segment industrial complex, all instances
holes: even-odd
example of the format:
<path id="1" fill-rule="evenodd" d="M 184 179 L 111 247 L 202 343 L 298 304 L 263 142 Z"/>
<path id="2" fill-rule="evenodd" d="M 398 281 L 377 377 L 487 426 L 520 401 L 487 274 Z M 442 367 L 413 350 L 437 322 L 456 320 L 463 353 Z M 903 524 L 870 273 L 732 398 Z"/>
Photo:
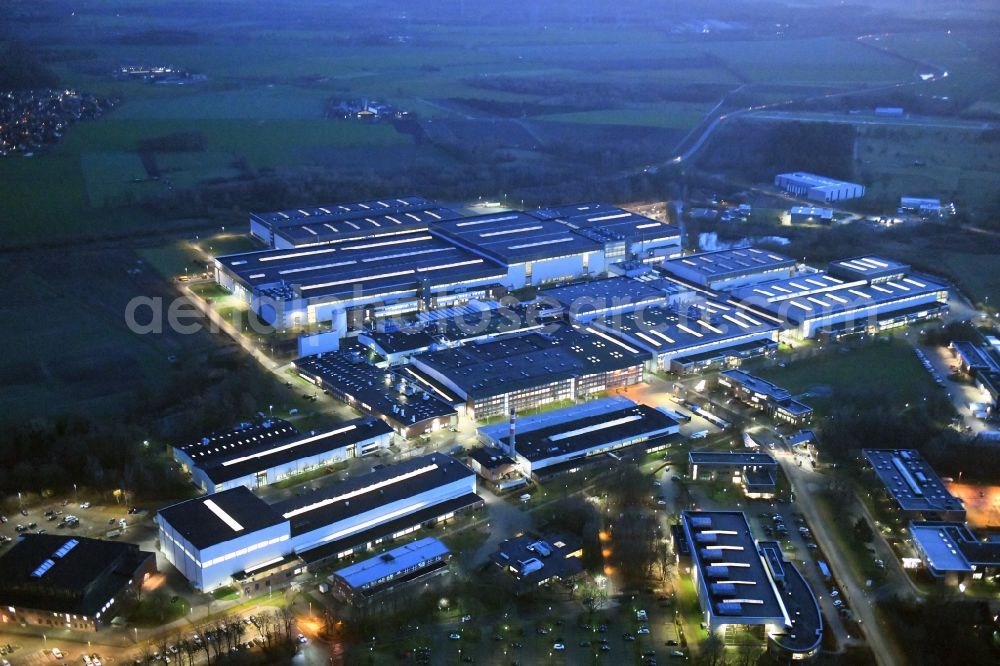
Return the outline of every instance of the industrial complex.
<path id="1" fill-rule="evenodd" d="M 205 591 L 236 582 L 244 587 L 277 580 L 283 583 L 310 564 L 339 559 L 392 540 L 480 504 L 474 472 L 459 461 L 437 453 L 412 459 L 293 498 L 269 504 L 242 486 L 165 507 L 156 516 L 161 547 L 168 560 L 197 588 Z"/>

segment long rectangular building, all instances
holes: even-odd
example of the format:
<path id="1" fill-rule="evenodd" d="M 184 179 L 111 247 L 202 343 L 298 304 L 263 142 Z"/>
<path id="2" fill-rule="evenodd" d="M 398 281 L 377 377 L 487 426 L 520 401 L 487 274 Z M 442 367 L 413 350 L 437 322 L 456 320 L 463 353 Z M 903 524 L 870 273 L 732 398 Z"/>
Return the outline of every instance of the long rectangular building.
<path id="1" fill-rule="evenodd" d="M 315 244 L 308 238 L 321 234 L 331 233 L 342 239 L 364 237 L 368 231 L 380 229 L 385 225 L 398 229 L 415 228 L 413 219 L 405 216 L 408 212 L 433 210 L 441 207 L 421 197 L 407 196 L 388 199 L 341 203 L 262 213 L 250 213 L 250 234 L 271 247 L 284 248 L 296 246 L 295 238 L 302 238 L 304 244 Z M 374 224 L 364 218 L 380 219 L 388 215 L 398 218 L 398 222 L 388 221 L 388 225 Z"/>
<path id="2" fill-rule="evenodd" d="M 679 423 L 662 412 L 644 404 L 633 405 L 597 414 L 574 415 L 574 407 L 558 410 L 562 417 L 557 424 L 515 433 L 513 444 L 510 436 L 500 437 L 496 442 L 499 451 L 513 458 L 521 473 L 526 477 L 569 466 L 573 467 L 602 458 L 605 454 L 639 444 L 645 444 L 679 433 Z"/>
<path id="3" fill-rule="evenodd" d="M 732 292 L 732 300 L 755 312 L 784 321 L 786 328 L 799 337 L 808 338 L 822 335 L 835 338 L 856 333 L 873 332 L 941 315 L 948 310 L 948 287 L 936 279 L 914 273 L 880 282 L 866 278 L 844 279 L 822 272 L 816 272 L 787 279 L 745 286 Z"/>
<path id="4" fill-rule="evenodd" d="M 813 415 L 812 408 L 794 399 L 788 391 L 770 382 L 741 370 L 734 369 L 721 372 L 717 380 L 719 385 L 727 389 L 738 399 L 746 404 L 763 411 L 775 418 L 796 426 L 800 426 L 810 421 Z"/>
<path id="5" fill-rule="evenodd" d="M 383 309 L 392 314 L 417 311 L 449 296 L 460 301 L 480 294 L 477 290 L 506 281 L 507 270 L 498 263 L 420 229 L 345 243 L 308 248 L 278 249 L 215 257 L 216 282 L 246 302 L 266 321 L 275 325 L 295 326 L 331 321 L 345 329 L 348 313 L 363 321 L 380 316 Z"/>
<path id="6" fill-rule="evenodd" d="M 578 233 L 604 245 L 605 260 L 609 264 L 622 259 L 626 259 L 657 263 L 667 257 L 675 256 L 681 252 L 681 237 L 679 229 L 670 225 L 618 207 L 598 202 L 590 202 L 535 210 L 529 213 L 536 218 L 557 220 Z"/>
<path id="7" fill-rule="evenodd" d="M 796 196 L 822 202 L 834 202 L 863 197 L 865 193 L 865 187 L 859 184 L 834 179 L 806 172 L 792 172 L 775 175 L 774 185 Z"/>
<path id="8" fill-rule="evenodd" d="M 382 553 L 339 570 L 330 576 L 335 594 L 356 605 L 362 605 L 378 595 L 402 585 L 446 571 L 451 554 L 446 545 L 437 539 L 426 537 Z"/>
<path id="9" fill-rule="evenodd" d="M 731 289 L 747 284 L 790 277 L 794 274 L 796 264 L 795 260 L 776 253 L 751 247 L 747 248 L 730 249 L 693 254 L 664 261 L 661 269 L 671 275 L 684 281 L 714 290 Z"/>
<path id="10" fill-rule="evenodd" d="M 161 548 L 168 560 L 197 588 L 206 591 L 223 585 L 277 575 L 280 581 L 292 577 L 306 565 L 339 559 L 400 537 L 482 503 L 476 492 L 475 472 L 456 459 L 437 453 L 417 457 L 270 505 L 243 486 L 175 504 L 159 511 L 157 518 Z"/>
<path id="11" fill-rule="evenodd" d="M 917 451 L 910 449 L 864 449 L 863 453 L 875 474 L 885 487 L 886 492 L 898 506 L 905 518 L 913 520 L 965 521 L 966 512 L 962 500 L 952 495 L 938 476 Z"/>
<path id="12" fill-rule="evenodd" d="M 503 282 L 508 288 L 518 289 L 527 285 L 538 285 L 561 280 L 572 280 L 606 271 L 603 245 L 554 220 L 541 219 L 519 211 L 501 213 L 444 221 L 433 227 L 434 233 L 446 237 L 459 246 L 505 267 L 507 272 Z"/>
<path id="13" fill-rule="evenodd" d="M 780 327 L 777 323 L 733 305 L 711 300 L 699 300 L 680 307 L 647 308 L 591 321 L 589 326 L 634 348 L 650 353 L 655 368 L 683 374 L 712 367 L 732 365 L 752 356 L 771 354 L 777 347 L 777 339 Z"/>
<path id="14" fill-rule="evenodd" d="M 256 422 L 246 422 L 228 430 L 208 435 L 192 443 L 173 447 L 174 457 L 192 474 L 192 480 L 206 492 L 212 493 L 242 485 L 251 488 L 263 487 L 294 475 L 355 457 L 364 456 L 389 447 L 393 430 L 384 422 L 371 418 L 348 421 L 326 431 L 301 433 L 287 421 L 272 418 Z"/>
<path id="15" fill-rule="evenodd" d="M 964 583 L 986 579 L 993 581 L 1000 572 L 1000 542 L 995 539 L 980 539 L 964 523 L 941 521 L 911 521 L 909 527 L 914 545 L 927 569 L 931 575 L 952 584 Z"/>
<path id="16" fill-rule="evenodd" d="M 777 542 L 756 542 L 744 513 L 733 511 L 684 511 L 681 517 L 682 536 L 691 559 L 691 570 L 706 625 L 710 631 L 724 637 L 727 627 L 741 629 L 767 643 L 767 650 L 785 660 L 801 660 L 810 658 L 818 652 L 822 636 L 822 619 L 815 596 L 794 564 L 786 560 Z"/>
<path id="17" fill-rule="evenodd" d="M 414 369 L 442 385 L 466 402 L 466 413 L 472 418 L 481 420 L 492 416 L 509 413 L 511 409 L 523 411 L 554 402 L 577 399 L 595 393 L 640 383 L 648 353 L 624 343 L 594 328 L 558 325 L 537 333 L 508 337 L 489 342 L 436 351 L 412 358 L 411 364 Z"/>

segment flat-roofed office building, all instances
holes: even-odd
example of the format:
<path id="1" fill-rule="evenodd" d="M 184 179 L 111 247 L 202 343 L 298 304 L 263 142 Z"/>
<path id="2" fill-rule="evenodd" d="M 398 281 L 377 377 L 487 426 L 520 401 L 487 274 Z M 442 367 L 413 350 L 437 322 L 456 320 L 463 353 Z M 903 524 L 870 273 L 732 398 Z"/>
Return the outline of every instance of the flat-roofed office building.
<path id="1" fill-rule="evenodd" d="M 718 375 L 717 382 L 743 403 L 765 412 L 774 418 L 796 426 L 800 426 L 810 421 L 813 415 L 812 408 L 792 398 L 789 391 L 761 378 L 737 369 L 723 371 Z"/>
<path id="2" fill-rule="evenodd" d="M 385 593 L 405 585 L 447 572 L 447 564 L 452 554 L 445 544 L 433 537 L 426 537 L 392 549 L 338 570 L 330 576 L 334 594 L 354 605 L 365 605 Z"/>
<path id="3" fill-rule="evenodd" d="M 965 522 L 966 512 L 962 500 L 952 495 L 939 477 L 915 449 L 864 449 L 862 452 L 878 479 L 883 485 L 886 493 L 897 505 L 903 517 L 908 520 L 932 520 Z"/>
<path id="4" fill-rule="evenodd" d="M 706 626 L 725 640 L 730 633 L 745 641 L 755 636 L 766 645 L 769 652 L 782 659 L 798 661 L 811 658 L 818 654 L 823 632 L 822 618 L 814 594 L 794 564 L 786 560 L 777 541 L 756 542 L 744 513 L 733 511 L 684 511 L 681 517 L 681 532 L 676 533 L 686 543 L 677 551 L 689 553 L 691 570 Z"/>

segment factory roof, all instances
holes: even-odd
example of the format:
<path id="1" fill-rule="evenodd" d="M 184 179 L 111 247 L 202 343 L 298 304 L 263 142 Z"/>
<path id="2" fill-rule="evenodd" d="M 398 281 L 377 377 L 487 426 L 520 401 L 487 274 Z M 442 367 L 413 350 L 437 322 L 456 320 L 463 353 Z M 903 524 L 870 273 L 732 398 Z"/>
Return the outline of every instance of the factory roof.
<path id="1" fill-rule="evenodd" d="M 294 364 L 298 371 L 320 379 L 338 398 L 351 398 L 371 413 L 378 415 L 403 428 L 414 426 L 430 419 L 452 417 L 456 412 L 452 405 L 442 401 L 454 397 L 438 392 L 406 374 L 401 375 L 389 370 L 384 370 L 366 362 L 359 356 L 338 351 L 303 357 L 295 360 Z M 401 380 L 404 384 L 403 391 L 399 390 Z"/>
<path id="2" fill-rule="evenodd" d="M 964 506 L 961 500 L 952 495 L 932 468 L 927 464 L 916 450 L 908 449 L 864 449 L 863 453 L 888 491 L 903 510 L 933 513 L 942 512 L 964 512 Z"/>
<path id="3" fill-rule="evenodd" d="M 308 248 L 276 249 L 215 257 L 215 261 L 234 275 L 248 287 L 255 288 L 275 298 L 291 298 L 299 294 L 302 298 L 333 297 L 346 299 L 375 294 L 415 291 L 424 283 L 432 289 L 469 281 L 485 283 L 493 280 L 500 281 L 506 274 L 505 270 L 492 261 L 424 231 L 408 231 L 395 236 Z"/>
<path id="4" fill-rule="evenodd" d="M 666 292 L 645 282 L 624 277 L 611 277 L 544 289 L 538 293 L 539 302 L 564 308 L 575 317 L 598 316 L 610 310 L 629 310 L 666 302 L 667 296 Z"/>
<path id="5" fill-rule="evenodd" d="M 598 243 L 583 236 L 557 221 L 540 219 L 519 211 L 504 212 L 441 222 L 433 226 L 434 233 L 447 236 L 459 244 L 505 265 L 524 263 L 530 261 L 599 251 L 603 247 Z"/>
<path id="6" fill-rule="evenodd" d="M 653 437 L 670 434 L 677 431 L 678 423 L 661 411 L 642 404 L 635 405 L 611 412 L 562 421 L 558 424 L 525 432 L 518 432 L 515 436 L 515 452 L 533 463 L 550 458 L 577 454 L 583 458 L 590 449 L 642 437 Z M 509 445 L 509 436 L 500 438 L 501 445 Z"/>
<path id="7" fill-rule="evenodd" d="M 392 427 L 381 421 L 370 417 L 357 419 L 342 423 L 328 430 L 319 432 L 300 433 L 293 428 L 287 436 L 247 443 L 242 446 L 214 452 L 207 458 L 194 458 L 195 465 L 202 469 L 212 482 L 218 484 L 254 474 L 259 471 L 276 467 L 345 447 L 352 446 L 360 442 L 392 433 Z"/>
<path id="8" fill-rule="evenodd" d="M 425 566 L 429 562 L 448 556 L 450 552 L 446 545 L 434 537 L 426 537 L 385 552 L 336 571 L 335 575 L 353 589 L 359 589 L 369 586 L 389 577 L 393 577 L 407 571 Z"/>
<path id="9" fill-rule="evenodd" d="M 680 235 L 679 229 L 673 226 L 615 206 L 594 202 L 539 209 L 528 213 L 540 219 L 555 219 L 584 236 L 602 243 L 617 240 L 632 242 L 666 239 L 679 239 Z"/>
<path id="10" fill-rule="evenodd" d="M 847 279 L 865 279 L 869 280 L 894 276 L 901 276 L 906 273 L 910 272 L 910 266 L 894 260 L 868 255 L 830 262 L 828 271 L 833 275 Z"/>
<path id="11" fill-rule="evenodd" d="M 738 339 L 770 332 L 777 331 L 779 326 L 758 315 L 747 312 L 740 308 L 715 301 L 706 300 L 681 307 L 647 308 L 630 313 L 612 316 L 596 321 L 592 325 L 611 335 L 643 348 L 657 355 L 678 352 L 695 353 L 702 348 L 730 338 Z"/>
<path id="12" fill-rule="evenodd" d="M 23 534 L 0 559 L 0 602 L 4 605 L 94 617 L 112 596 L 116 596 L 131 580 L 136 568 L 149 557 L 156 557 L 151 553 L 139 550 L 138 546 L 126 542 L 101 540 L 84 537 L 49 534 Z"/>
<path id="13" fill-rule="evenodd" d="M 409 532 L 427 523 L 483 503 L 483 498 L 471 492 L 461 496 L 431 505 L 413 512 L 377 524 L 367 529 L 346 534 L 329 541 L 296 552 L 308 564 L 325 560 L 369 543 L 382 539 L 387 535 Z"/>
<path id="14" fill-rule="evenodd" d="M 444 376 L 468 396 L 481 397 L 496 395 L 589 374 L 622 369 L 642 364 L 648 354 L 624 344 L 597 330 L 589 327 L 578 328 L 566 325 L 546 327 L 545 332 L 536 332 L 432 352 L 413 358 L 417 368 L 429 368 Z"/>
<path id="15" fill-rule="evenodd" d="M 636 405 L 634 401 L 622 395 L 611 395 L 606 397 L 582 402 L 578 404 L 562 408 L 557 410 L 545 411 L 527 416 L 518 415 L 516 425 L 517 433 L 524 434 L 539 429 L 561 424 L 571 420 L 606 414 Z M 505 420 L 480 427 L 476 430 L 484 439 L 498 444 L 503 437 L 509 433 L 509 420 Z"/>
<path id="16" fill-rule="evenodd" d="M 741 248 L 699 253 L 667 260 L 663 262 L 662 269 L 682 277 L 691 274 L 699 277 L 701 281 L 707 282 L 749 275 L 780 268 L 796 266 L 795 260 L 770 251 L 753 248 Z"/>
<path id="17" fill-rule="evenodd" d="M 699 569 L 698 581 L 705 589 L 712 613 L 715 617 L 730 619 L 732 624 L 790 624 L 788 613 L 778 593 L 769 569 L 764 564 L 744 513 L 733 511 L 684 511 L 681 517 L 688 537 L 694 563 Z"/>
<path id="18" fill-rule="evenodd" d="M 810 187 L 825 190 L 838 189 L 844 186 L 849 186 L 860 187 L 860 185 L 846 181 L 839 180 L 807 172 L 789 172 L 776 175 L 776 177 L 794 180 Z"/>
<path id="19" fill-rule="evenodd" d="M 461 462 L 443 454 L 433 454 L 414 458 L 282 501 L 272 506 L 276 513 L 291 521 L 291 531 L 293 536 L 321 529 L 403 499 L 409 498 L 466 477 L 474 477 L 474 472 Z M 326 536 L 326 540 L 331 541 L 359 530 L 349 528 Z"/>
<path id="20" fill-rule="evenodd" d="M 243 485 L 228 490 L 184 501 L 169 506 L 158 511 L 158 520 L 166 522 L 181 536 L 199 550 L 230 541 L 253 532 L 284 523 L 285 519 L 269 505 Z"/>
<path id="21" fill-rule="evenodd" d="M 385 213 L 360 214 L 342 219 L 332 219 L 328 216 L 311 216 L 304 219 L 299 219 L 297 224 L 283 224 L 274 230 L 275 235 L 283 238 L 298 247 L 344 242 L 353 239 L 396 235 L 401 232 L 415 230 L 423 230 L 441 221 L 460 218 L 460 214 L 452 210 L 432 205 Z"/>
<path id="22" fill-rule="evenodd" d="M 771 455 L 764 453 L 738 452 L 694 451 L 690 451 L 688 455 L 689 463 L 697 465 L 718 465 L 733 466 L 737 465 L 756 466 L 776 466 L 777 462 Z"/>
<path id="23" fill-rule="evenodd" d="M 732 292 L 735 301 L 796 323 L 834 314 L 893 302 L 908 298 L 947 290 L 947 286 L 931 278 L 913 273 L 898 280 L 890 280 L 876 284 L 868 284 L 866 280 L 845 281 L 822 272 L 817 272 L 785 279 L 744 286 Z"/>
<path id="24" fill-rule="evenodd" d="M 279 211 L 251 213 L 251 218 L 266 224 L 273 228 L 292 227 L 304 224 L 334 223 L 359 217 L 366 217 L 434 207 L 433 203 L 421 197 L 406 196 L 396 198 L 332 204 Z"/>

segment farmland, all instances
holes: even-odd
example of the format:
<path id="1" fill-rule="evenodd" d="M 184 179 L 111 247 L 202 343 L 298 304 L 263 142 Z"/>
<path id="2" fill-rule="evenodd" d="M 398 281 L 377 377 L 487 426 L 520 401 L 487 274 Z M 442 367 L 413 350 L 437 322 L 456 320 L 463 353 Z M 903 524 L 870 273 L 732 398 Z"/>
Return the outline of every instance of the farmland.
<path id="1" fill-rule="evenodd" d="M 236 222 L 246 190 L 264 178 L 268 192 L 289 179 L 315 182 L 313 198 L 364 173 L 378 176 L 384 190 L 424 191 L 480 171 L 475 161 L 497 162 L 495 153 L 467 154 L 481 142 L 492 150 L 533 150 L 523 169 L 498 178 L 497 167 L 444 196 L 491 195 L 490 184 L 505 193 L 549 175 L 578 192 L 608 167 L 616 169 L 648 163 L 678 142 L 726 92 L 747 84 L 764 100 L 783 93 L 906 80 L 913 76 L 911 65 L 841 36 L 790 36 L 754 32 L 739 22 L 722 26 L 740 38 L 726 41 L 697 34 L 685 23 L 665 31 L 637 20 L 610 31 L 598 27 L 526 22 L 515 27 L 476 20 L 474 31 L 460 20 L 414 22 L 379 31 L 378 22 L 352 15 L 331 31 L 316 29 L 325 11 L 316 7 L 282 8 L 282 22 L 267 11 L 245 11 L 240 3 L 218 3 L 199 24 L 170 10 L 168 3 L 148 3 L 138 20 L 134 5 L 112 2 L 101 8 L 83 5 L 70 20 L 53 13 L 51 20 L 18 26 L 65 85 L 121 99 L 115 110 L 100 120 L 77 123 L 54 148 L 25 162 L 0 161 L 0 206 L 11 230 L 5 242 L 15 244 L 121 234 L 177 218 L 210 217 L 219 224 Z M 377 99 L 417 114 L 421 128 L 324 119 L 323 109 L 328 99 Z M 122 63 L 169 63 L 199 75 L 183 85 L 160 85 L 110 76 Z M 141 143 L 189 131 L 205 138 L 199 151 L 140 151 Z M 585 133 L 586 155 L 566 148 L 573 128 Z M 496 133 L 492 123 L 510 119 L 520 124 Z M 429 130 L 431 122 L 481 121 Z M 428 130 L 433 144 L 450 136 L 440 147 L 420 141 Z M 214 188 L 209 202 L 199 193 L 206 187 Z M 259 194 L 249 205 L 268 205 Z M 220 16 L 227 27 L 212 27 Z"/>

